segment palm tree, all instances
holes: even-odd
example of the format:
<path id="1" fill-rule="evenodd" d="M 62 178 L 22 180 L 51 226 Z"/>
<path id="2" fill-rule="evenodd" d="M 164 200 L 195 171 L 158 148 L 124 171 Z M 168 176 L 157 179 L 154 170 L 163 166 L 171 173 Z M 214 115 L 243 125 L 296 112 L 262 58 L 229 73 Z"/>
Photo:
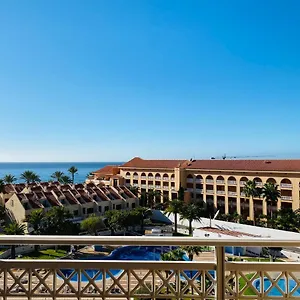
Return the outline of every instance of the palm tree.
<path id="1" fill-rule="evenodd" d="M 197 205 L 193 203 L 194 204 L 186 204 L 183 206 L 181 215 L 180 220 L 184 220 L 185 219 L 189 221 L 189 235 L 192 235 L 193 231 L 192 224 L 193 221 L 201 221 L 201 215 L 203 214 L 203 210 Z"/>
<path id="2" fill-rule="evenodd" d="M 245 197 L 249 198 L 252 202 L 253 204 L 253 198 L 259 196 L 260 196 L 260 191 L 256 185 L 256 182 L 251 180 L 248 180 L 245 185 L 243 189 L 243 193 L 245 194 Z"/>
<path id="3" fill-rule="evenodd" d="M 63 177 L 64 175 L 65 174 L 61 171 L 55 171 L 51 176 L 51 178 L 55 179 L 56 181 L 61 182 L 62 175 Z"/>
<path id="4" fill-rule="evenodd" d="M 154 190 L 150 189 L 147 194 L 148 206 L 148 207 L 153 208 L 155 200 L 156 199 L 161 196 L 161 192 L 157 190 Z"/>
<path id="5" fill-rule="evenodd" d="M 4 176 L 3 179 L 4 183 L 7 184 L 13 184 L 17 179 L 14 175 L 10 174 L 8 174 Z"/>
<path id="6" fill-rule="evenodd" d="M 20 178 L 20 179 L 24 180 L 27 184 L 38 182 L 40 181 L 40 177 L 34 172 L 29 170 L 24 171 L 21 175 Z"/>
<path id="7" fill-rule="evenodd" d="M 139 187 L 137 186 L 129 186 L 128 189 L 136 196 L 140 195 L 139 194 Z"/>
<path id="8" fill-rule="evenodd" d="M 141 231 L 143 232 L 144 230 L 144 220 L 152 215 L 152 213 L 151 209 L 144 207 L 140 207 L 142 206 L 135 208 L 135 213 L 137 216 L 137 218 L 140 222 Z"/>
<path id="9" fill-rule="evenodd" d="M 161 254 L 160 259 L 163 261 L 179 261 L 183 260 L 184 251 L 180 248 L 178 248 L 169 252 L 163 253 Z M 169 270 L 165 270 L 166 276 L 167 279 L 171 271 Z M 169 292 L 169 290 L 167 286 L 167 295 Z M 177 280 L 177 277 L 175 277 L 176 282 Z M 177 286 L 177 285 L 175 281 L 175 286 Z"/>
<path id="10" fill-rule="evenodd" d="M 5 184 L 3 180 L 4 179 L 0 179 L 0 193 L 3 193 L 5 189 Z"/>
<path id="11" fill-rule="evenodd" d="M 276 204 L 281 195 L 280 191 L 278 190 L 278 186 L 271 182 L 267 182 L 269 183 L 265 183 L 262 189 L 262 195 L 270 209 L 270 215 L 272 219 L 272 206 Z"/>
<path id="12" fill-rule="evenodd" d="M 73 184 L 74 182 L 75 174 L 77 174 L 78 170 L 75 166 L 71 166 L 68 170 L 68 171 L 71 175 L 72 181 Z"/>
<path id="13" fill-rule="evenodd" d="M 72 179 L 68 176 L 67 175 L 63 175 L 62 177 L 61 175 L 60 182 L 60 183 L 64 184 L 68 184 L 72 183 Z"/>
<path id="14" fill-rule="evenodd" d="M 31 225 L 32 225 L 33 229 L 33 233 L 34 235 L 38 235 L 41 234 L 41 230 L 42 222 L 45 216 L 43 209 L 39 209 L 32 211 L 27 217 L 26 221 Z"/>
<path id="15" fill-rule="evenodd" d="M 6 226 L 4 230 L 5 234 L 10 235 L 24 235 L 25 233 L 25 228 L 26 228 L 25 224 L 20 224 L 16 222 L 12 222 L 14 223 L 11 223 L 7 226 Z M 11 258 L 14 259 L 15 259 L 16 254 L 15 251 L 15 245 L 12 245 L 11 248 Z"/>
<path id="16" fill-rule="evenodd" d="M 177 218 L 179 213 L 181 213 L 184 202 L 178 199 L 175 199 L 171 201 L 165 212 L 169 217 L 171 213 L 174 214 L 174 220 L 175 230 L 175 234 L 177 234 L 177 228 L 178 218 Z"/>

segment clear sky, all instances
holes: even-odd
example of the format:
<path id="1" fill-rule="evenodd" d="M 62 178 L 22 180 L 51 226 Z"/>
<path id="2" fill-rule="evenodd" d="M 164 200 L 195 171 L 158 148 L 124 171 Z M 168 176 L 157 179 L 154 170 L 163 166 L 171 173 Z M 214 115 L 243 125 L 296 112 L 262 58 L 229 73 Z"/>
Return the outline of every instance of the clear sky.
<path id="1" fill-rule="evenodd" d="M 1 130 L 0 147 L 0 161 L 124 161 L 136 156 L 147 158 L 180 158 L 220 156 L 224 153 L 228 155 L 249 155 L 300 156 L 300 0 L 254 0 L 180 0 L 103 0 L 99 1 L 53 0 L 35 1 L 1 0 L 0 5 L 0 121 Z"/>

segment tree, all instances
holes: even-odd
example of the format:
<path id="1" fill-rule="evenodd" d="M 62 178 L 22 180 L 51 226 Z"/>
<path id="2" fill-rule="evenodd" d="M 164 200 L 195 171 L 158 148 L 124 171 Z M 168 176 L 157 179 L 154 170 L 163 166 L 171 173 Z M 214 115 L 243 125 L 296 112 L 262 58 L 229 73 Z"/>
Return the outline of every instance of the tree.
<path id="1" fill-rule="evenodd" d="M 278 190 L 278 186 L 271 182 L 267 182 L 269 183 L 265 183 L 262 190 L 262 195 L 270 209 L 270 215 L 272 218 L 272 206 L 277 204 L 277 202 L 281 195 L 280 191 Z"/>
<path id="2" fill-rule="evenodd" d="M 41 181 L 39 176 L 34 172 L 29 170 L 24 171 L 21 175 L 20 178 L 20 179 L 25 181 L 28 184 L 37 182 Z"/>
<path id="3" fill-rule="evenodd" d="M 0 204 L 0 220 L 3 220 L 4 222 L 6 215 L 6 210 L 5 206 Z"/>
<path id="4" fill-rule="evenodd" d="M 72 180 L 72 184 L 73 182 L 74 184 L 75 174 L 77 174 L 78 170 L 75 166 L 71 166 L 68 170 L 68 171 L 71 175 Z"/>
<path id="5" fill-rule="evenodd" d="M 178 248 L 169 252 L 163 253 L 162 253 L 160 257 L 162 261 L 179 261 L 183 260 L 184 251 L 180 248 Z M 165 270 L 166 276 L 167 279 L 171 271 L 169 270 Z M 169 293 L 169 290 L 167 286 L 167 293 Z M 176 282 L 177 281 L 177 277 L 175 277 Z M 176 283 L 175 281 L 175 285 L 177 285 Z"/>
<path id="6" fill-rule="evenodd" d="M 4 183 L 7 184 L 13 184 L 17 179 L 14 175 L 10 174 L 8 174 L 4 176 L 3 179 Z"/>
<path id="7" fill-rule="evenodd" d="M 137 218 L 139 221 L 142 233 L 144 230 L 144 221 L 145 219 L 150 217 L 152 214 L 152 213 L 151 209 L 144 207 L 137 207 L 135 210 L 135 212 L 137 216 Z"/>
<path id="8" fill-rule="evenodd" d="M 67 175 L 63 175 L 60 179 L 60 183 L 64 184 L 68 184 L 72 183 L 72 179 L 68 176 Z"/>
<path id="9" fill-rule="evenodd" d="M 24 235 L 25 233 L 25 228 L 26 228 L 25 224 L 20 224 L 17 222 L 13 222 L 6 226 L 4 230 L 5 234 L 10 235 Z M 14 259 L 16 255 L 15 248 L 17 246 L 13 245 L 11 247 L 11 258 Z"/>
<path id="10" fill-rule="evenodd" d="M 3 180 L 1 178 L 0 181 L 0 193 L 3 193 L 5 189 L 5 184 Z"/>
<path id="11" fill-rule="evenodd" d="M 33 230 L 33 234 L 36 235 L 40 235 L 42 231 L 42 223 L 45 216 L 44 211 L 43 209 L 39 209 L 32 211 L 28 216 L 26 220 L 31 226 L 32 224 Z"/>
<path id="12" fill-rule="evenodd" d="M 81 230 L 86 231 L 90 234 L 92 235 L 92 234 L 96 236 L 98 231 L 99 230 L 105 228 L 105 226 L 101 217 L 95 215 L 91 215 L 91 216 L 82 221 L 80 225 L 81 229 Z"/>
<path id="13" fill-rule="evenodd" d="M 116 210 L 112 210 L 110 211 L 106 211 L 105 214 L 106 219 L 105 221 L 105 225 L 110 229 L 111 233 L 111 235 L 114 235 L 115 233 L 119 228 L 120 227 L 118 223 L 118 219 L 120 211 Z"/>
<path id="14" fill-rule="evenodd" d="M 129 186 L 128 189 L 137 197 L 138 197 L 140 190 L 139 192 L 139 187 L 137 186 Z"/>
<path id="15" fill-rule="evenodd" d="M 175 232 L 177 235 L 177 230 L 178 216 L 182 211 L 183 205 L 184 205 L 183 201 L 178 199 L 175 199 L 170 201 L 169 205 L 166 210 L 165 213 L 165 215 L 166 213 L 169 217 L 171 213 L 174 214 L 174 218 Z"/>
<path id="16" fill-rule="evenodd" d="M 200 246 L 184 246 L 182 249 L 187 252 L 188 256 L 190 261 L 193 261 L 194 255 L 198 255 L 197 256 L 202 252 L 202 247 Z"/>
<path id="17" fill-rule="evenodd" d="M 156 199 L 161 196 L 161 192 L 157 190 L 150 189 L 147 194 L 147 198 L 148 204 L 147 202 L 148 207 L 153 208 L 153 207 L 155 203 L 155 199 Z"/>
<path id="18" fill-rule="evenodd" d="M 253 201 L 253 198 L 259 196 L 260 196 L 260 191 L 256 185 L 256 182 L 251 180 L 248 180 L 245 185 L 243 189 L 243 193 L 246 195 L 244 196 L 250 199 L 250 201 L 254 202 Z"/>
<path id="19" fill-rule="evenodd" d="M 59 182 L 61 182 L 61 180 L 64 175 L 65 174 L 61 171 L 55 171 L 51 176 L 51 178 Z"/>
<path id="20" fill-rule="evenodd" d="M 52 207 L 45 215 L 43 225 L 43 234 L 56 235 L 67 235 L 78 234 L 79 229 L 77 225 L 72 221 L 73 216 L 66 208 L 62 206 L 57 206 L 59 207 Z"/>
<path id="21" fill-rule="evenodd" d="M 192 235 L 193 231 L 192 226 L 192 222 L 195 221 L 201 221 L 201 215 L 203 214 L 203 210 L 197 205 L 193 203 L 194 204 L 186 204 L 183 206 L 181 215 L 180 220 L 184 220 L 185 219 L 189 221 L 189 235 Z"/>

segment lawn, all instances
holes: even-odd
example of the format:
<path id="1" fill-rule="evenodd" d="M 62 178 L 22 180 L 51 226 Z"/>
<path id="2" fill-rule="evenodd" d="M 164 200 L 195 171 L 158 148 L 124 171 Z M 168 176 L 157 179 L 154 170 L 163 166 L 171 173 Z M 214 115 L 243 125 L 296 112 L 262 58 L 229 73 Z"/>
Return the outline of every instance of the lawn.
<path id="1" fill-rule="evenodd" d="M 45 250 L 35 251 L 21 257 L 23 258 L 20 259 L 57 259 L 63 257 L 67 255 L 67 251 L 60 249 L 57 250 L 53 249 L 47 249 Z"/>
<path id="2" fill-rule="evenodd" d="M 255 289 L 254 287 L 252 288 L 253 287 L 248 287 L 243 293 L 243 295 L 257 295 L 254 290 Z M 239 290 L 241 290 L 246 284 L 246 282 L 244 278 L 240 277 L 239 282 Z M 248 273 L 250 274 L 246 274 L 245 276 L 247 279 L 251 279 L 255 273 Z"/>

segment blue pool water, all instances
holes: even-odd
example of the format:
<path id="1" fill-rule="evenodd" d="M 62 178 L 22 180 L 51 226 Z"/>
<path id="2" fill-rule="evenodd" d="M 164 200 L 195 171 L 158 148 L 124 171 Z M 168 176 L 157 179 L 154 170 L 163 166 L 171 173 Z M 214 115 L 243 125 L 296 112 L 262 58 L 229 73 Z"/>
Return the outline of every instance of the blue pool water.
<path id="1" fill-rule="evenodd" d="M 101 260 L 134 260 L 155 261 L 159 261 L 162 253 L 168 252 L 177 248 L 178 247 L 146 246 L 148 247 L 142 246 L 138 247 L 136 246 L 125 246 L 116 249 L 109 255 L 105 257 L 101 256 L 97 257 L 97 256 L 84 257 L 83 259 L 92 260 L 90 259 Z M 78 281 L 78 274 L 72 269 L 62 269 L 61 271 L 65 277 L 70 279 L 72 281 Z M 103 274 L 97 270 L 90 269 L 85 271 L 90 278 L 95 278 L 95 280 L 100 280 L 103 278 Z M 117 275 L 122 271 L 119 269 L 109 271 L 115 276 Z M 81 281 L 88 281 L 86 274 L 81 274 Z M 188 261 L 188 257 L 184 256 L 183 259 Z M 110 278 L 109 274 L 106 274 L 106 278 Z"/>
<path id="2" fill-rule="evenodd" d="M 269 292 L 267 292 L 267 296 L 282 296 L 283 293 L 287 293 L 287 283 L 286 279 L 282 278 L 280 279 L 279 279 L 277 283 L 278 287 L 275 287 L 271 288 Z M 288 289 L 290 293 L 294 288 L 295 288 L 297 284 L 293 279 L 289 279 L 288 282 Z M 253 283 L 254 287 L 259 291 L 261 291 L 261 279 L 259 278 L 253 281 Z M 270 280 L 268 278 L 264 278 L 264 292 L 265 292 L 270 288 L 271 284 Z M 297 288 L 293 293 L 292 295 L 293 297 L 300 296 L 300 288 Z"/>

